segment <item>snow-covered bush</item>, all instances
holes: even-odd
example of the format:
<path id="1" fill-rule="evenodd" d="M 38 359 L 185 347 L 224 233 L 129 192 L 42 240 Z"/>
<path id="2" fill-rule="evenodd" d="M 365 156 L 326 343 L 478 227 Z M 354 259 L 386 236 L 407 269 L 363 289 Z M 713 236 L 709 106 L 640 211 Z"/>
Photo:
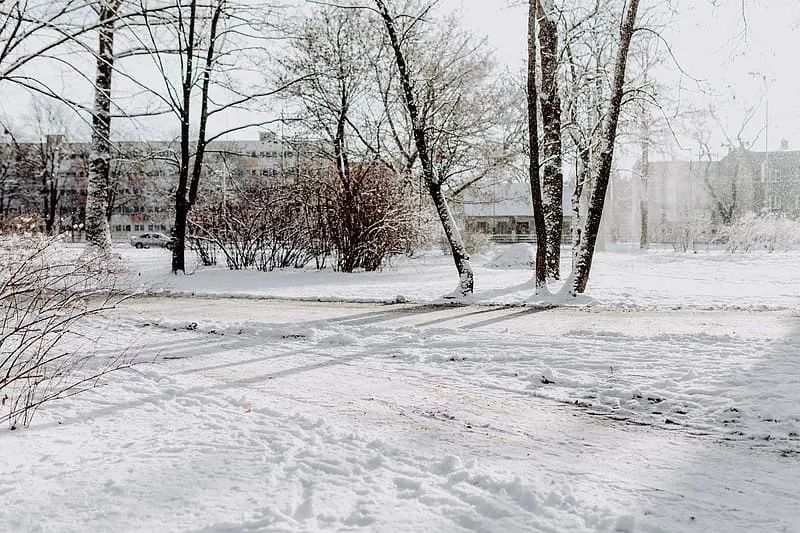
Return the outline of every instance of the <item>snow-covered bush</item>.
<path id="1" fill-rule="evenodd" d="M 707 243 L 711 236 L 711 226 L 707 218 L 697 216 L 695 217 L 685 217 L 673 222 L 668 222 L 661 225 L 656 232 L 657 238 L 663 242 L 672 244 L 675 251 L 684 252 L 694 250 L 697 243 Z"/>
<path id="2" fill-rule="evenodd" d="M 33 215 L 29 216 L 0 217 L 0 236 L 31 234 L 37 232 L 36 231 L 42 224 L 38 215 Z"/>
<path id="3" fill-rule="evenodd" d="M 416 213 L 409 201 L 413 196 L 400 177 L 381 165 L 351 165 L 347 183 L 333 173 L 328 176 L 318 176 L 315 181 L 326 183 L 327 187 L 322 192 L 322 198 L 325 204 L 325 234 L 329 239 L 336 263 L 335 269 L 345 272 L 352 272 L 357 269 L 372 271 L 380 269 L 388 258 L 395 255 L 408 254 L 420 241 L 421 228 L 417 225 Z"/>
<path id="4" fill-rule="evenodd" d="M 757 250 L 776 251 L 787 251 L 800 248 L 800 221 L 778 215 L 769 214 L 760 216 L 753 213 L 747 213 L 730 225 L 720 229 L 719 234 L 729 252 L 748 252 Z"/>
<path id="5" fill-rule="evenodd" d="M 79 340 L 85 338 L 79 326 L 114 306 L 113 275 L 103 257 L 87 255 L 78 258 L 66 256 L 60 240 L 33 235 L 18 235 L 0 234 L 0 423 L 8 422 L 11 428 L 28 425 L 39 407 L 47 402 L 82 392 L 95 386 L 100 378 L 110 371 L 125 366 L 127 362 L 118 357 L 98 359 L 79 349 Z"/>

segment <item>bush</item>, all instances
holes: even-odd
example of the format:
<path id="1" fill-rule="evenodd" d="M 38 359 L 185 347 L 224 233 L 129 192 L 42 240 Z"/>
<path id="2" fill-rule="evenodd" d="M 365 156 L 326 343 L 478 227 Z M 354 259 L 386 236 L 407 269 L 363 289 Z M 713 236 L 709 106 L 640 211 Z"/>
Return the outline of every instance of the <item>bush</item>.
<path id="1" fill-rule="evenodd" d="M 800 222 L 784 216 L 769 214 L 760 216 L 753 213 L 747 213 L 730 225 L 722 227 L 719 232 L 720 238 L 726 243 L 726 247 L 729 252 L 749 252 L 754 250 L 779 251 L 788 251 L 800 247 Z"/>
<path id="2" fill-rule="evenodd" d="M 45 403 L 85 391 L 95 386 L 101 377 L 111 371 L 127 366 L 128 362 L 118 358 L 99 360 L 74 347 L 77 339 L 84 337 L 78 333 L 78 325 L 114 306 L 113 273 L 109 271 L 103 257 L 83 256 L 77 259 L 65 257 L 59 240 L 35 236 L 0 234 L 0 422 L 8 422 L 11 428 L 29 425 L 38 408 Z"/>
<path id="3" fill-rule="evenodd" d="M 292 266 L 303 266 L 312 258 L 309 248 L 310 236 L 297 211 L 298 200 L 293 197 L 292 186 L 250 184 L 243 187 L 234 187 L 224 195 L 220 192 L 208 193 L 192 212 L 189 221 L 192 235 L 189 239 L 204 265 L 216 264 L 218 253 L 224 256 L 228 268 L 235 270 L 254 268 L 261 270 L 270 270 Z"/>
<path id="4" fill-rule="evenodd" d="M 36 232 L 36 231 L 42 224 L 38 215 L 32 215 L 30 216 L 26 216 L 4 217 L 0 218 L 0 236 L 17 235 L 29 235 Z"/>
<path id="5" fill-rule="evenodd" d="M 409 195 L 401 180 L 382 166 L 366 165 L 351 167 L 347 184 L 334 175 L 325 181 L 327 185 L 324 196 L 326 200 L 325 218 L 325 234 L 329 236 L 331 247 L 336 259 L 336 270 L 350 272 L 360 268 L 369 271 L 379 270 L 388 258 L 394 255 L 407 254 L 420 240 L 420 230 L 416 223 L 415 211 L 407 199 Z"/>
<path id="6" fill-rule="evenodd" d="M 406 191 L 397 177 L 377 166 L 352 167 L 346 184 L 333 173 L 325 171 L 310 172 L 279 183 L 249 183 L 226 191 L 224 199 L 220 191 L 208 193 L 192 211 L 189 221 L 192 235 L 190 241 L 204 265 L 213 264 L 216 252 L 224 256 L 228 267 L 233 270 L 252 268 L 268 271 L 278 268 L 303 267 L 313 259 L 318 269 L 324 268 L 330 258 L 334 259 L 334 268 L 348 273 L 357 269 L 378 270 L 391 255 L 406 253 L 419 242 L 420 231 L 416 227 L 414 211 L 406 200 Z"/>
<path id="7" fill-rule="evenodd" d="M 695 245 L 699 242 L 707 242 L 710 237 L 711 231 L 711 226 L 707 219 L 699 216 L 698 217 L 686 218 L 673 222 L 666 223 L 661 226 L 657 234 L 658 238 L 664 242 L 671 243 L 675 251 L 684 252 L 695 249 Z"/>

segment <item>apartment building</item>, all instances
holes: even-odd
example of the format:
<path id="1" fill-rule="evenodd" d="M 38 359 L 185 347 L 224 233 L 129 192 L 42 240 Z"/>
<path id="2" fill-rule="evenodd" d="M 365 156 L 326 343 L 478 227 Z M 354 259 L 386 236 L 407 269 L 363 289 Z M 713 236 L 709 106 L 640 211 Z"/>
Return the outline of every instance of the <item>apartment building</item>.
<path id="1" fill-rule="evenodd" d="M 81 233 L 85 212 L 90 144 L 85 142 L 71 142 L 63 136 L 51 135 L 39 143 L 5 143 L 0 146 L 0 218 L 38 214 L 43 226 L 52 227 L 57 231 L 70 231 Z M 109 195 L 111 232 L 120 236 L 143 231 L 158 231 L 168 233 L 172 228 L 174 216 L 174 195 L 178 180 L 180 147 L 177 141 L 114 142 Z M 228 188 L 244 181 L 286 179 L 299 170 L 301 161 L 311 158 L 310 143 L 283 141 L 271 132 L 262 132 L 258 140 L 214 141 L 207 147 L 201 188 Z"/>

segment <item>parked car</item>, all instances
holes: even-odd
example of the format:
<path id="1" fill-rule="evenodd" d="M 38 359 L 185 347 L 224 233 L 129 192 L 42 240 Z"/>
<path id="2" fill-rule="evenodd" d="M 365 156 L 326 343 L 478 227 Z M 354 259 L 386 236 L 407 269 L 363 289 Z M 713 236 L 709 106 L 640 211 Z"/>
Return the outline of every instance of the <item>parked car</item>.
<path id="1" fill-rule="evenodd" d="M 156 247 L 172 248 L 173 242 L 171 238 L 161 233 L 143 233 L 145 234 L 133 235 L 129 238 L 131 245 L 138 249 Z"/>

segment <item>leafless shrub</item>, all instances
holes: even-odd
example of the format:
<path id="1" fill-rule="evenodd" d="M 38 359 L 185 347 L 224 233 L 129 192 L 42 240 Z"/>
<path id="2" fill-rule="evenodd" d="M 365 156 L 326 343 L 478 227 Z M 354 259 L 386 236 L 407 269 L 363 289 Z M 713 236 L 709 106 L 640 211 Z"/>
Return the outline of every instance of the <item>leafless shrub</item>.
<path id="1" fill-rule="evenodd" d="M 0 218 L 0 235 L 21 235 L 34 233 L 42 225 L 39 216 L 35 215 L 26 216 L 6 217 Z"/>
<path id="2" fill-rule="evenodd" d="M 119 298 L 113 290 L 113 273 L 102 258 L 96 256 L 68 257 L 58 239 L 27 235 L 6 235 L 0 235 L 0 423 L 8 423 L 11 429 L 28 426 L 41 405 L 54 400 L 71 396 L 95 387 L 103 376 L 112 371 L 127 366 L 129 362 L 120 356 L 100 359 L 78 348 L 82 337 L 81 326 L 113 307 Z"/>
<path id="3" fill-rule="evenodd" d="M 276 268 L 301 267 L 311 260 L 309 229 L 300 215 L 300 202 L 293 197 L 293 185 L 277 185 L 251 184 L 240 187 L 233 187 L 230 191 L 210 193 L 199 203 L 190 218 L 191 240 L 204 264 L 209 264 L 217 251 L 224 256 L 228 268 L 235 270 L 254 268 L 261 270 L 272 270 Z"/>
<path id="4" fill-rule="evenodd" d="M 327 179 L 322 175 L 315 181 L 328 184 L 322 192 L 325 206 L 325 222 L 332 247 L 336 257 L 336 269 L 345 272 L 352 272 L 357 269 L 372 271 L 380 269 L 388 257 L 406 253 L 420 241 L 420 232 L 413 207 L 409 204 L 407 188 L 398 177 L 384 167 L 376 165 L 352 166 L 346 183 L 332 176 Z"/>
<path id="5" fill-rule="evenodd" d="M 413 208 L 408 205 L 403 183 L 389 172 L 373 166 L 353 169 L 346 184 L 326 170 L 308 171 L 290 180 L 234 186 L 223 193 L 219 191 L 207 193 L 194 210 L 190 218 L 191 240 L 204 265 L 211 262 L 214 249 L 224 256 L 228 267 L 234 270 L 253 268 L 264 271 L 280 268 L 301 268 L 313 260 L 317 269 L 325 268 L 330 256 L 334 258 L 333 268 L 346 272 L 362 269 L 370 271 L 379 269 L 390 256 L 409 252 L 421 239 Z"/>
<path id="6" fill-rule="evenodd" d="M 674 221 L 664 223 L 656 236 L 661 240 L 672 244 L 674 250 L 678 252 L 686 252 L 695 250 L 698 243 L 705 243 L 709 241 L 711 233 L 711 227 L 707 218 L 700 216 L 692 216 L 686 215 Z"/>

